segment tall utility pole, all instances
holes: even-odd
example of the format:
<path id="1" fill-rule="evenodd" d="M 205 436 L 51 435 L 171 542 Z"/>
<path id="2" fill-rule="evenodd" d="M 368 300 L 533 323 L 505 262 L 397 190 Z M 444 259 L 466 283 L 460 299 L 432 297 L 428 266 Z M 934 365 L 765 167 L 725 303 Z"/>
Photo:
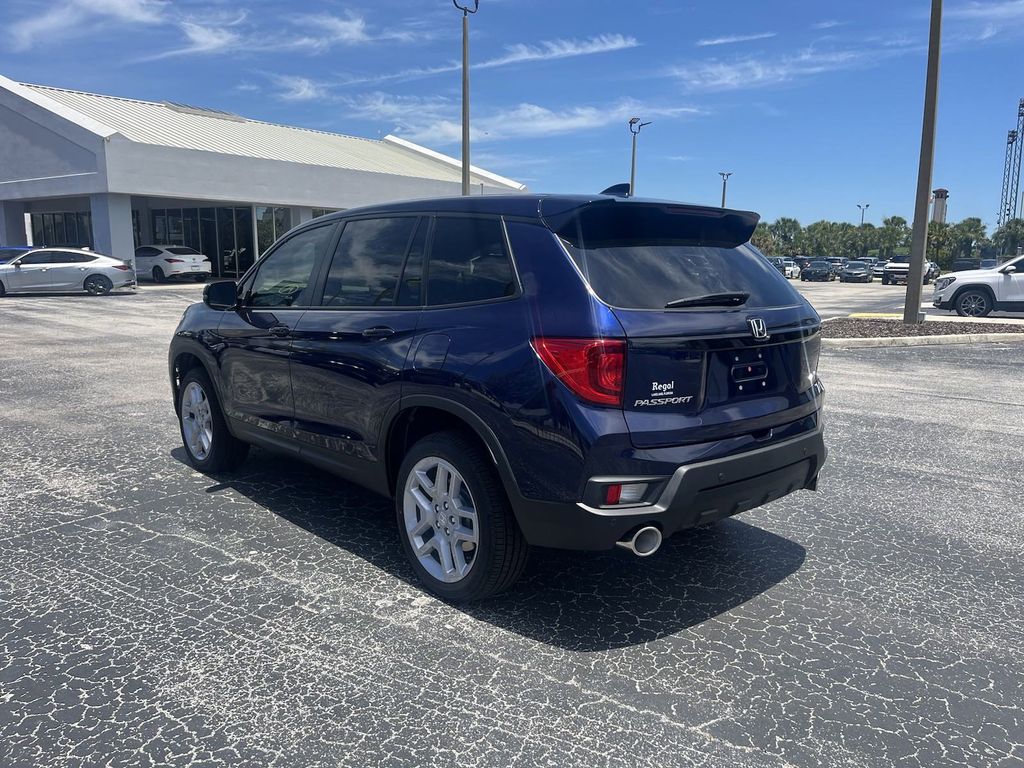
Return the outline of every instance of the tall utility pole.
<path id="1" fill-rule="evenodd" d="M 930 200 L 936 126 L 938 88 L 941 46 L 942 12 L 942 0 L 932 0 L 926 84 L 918 181 L 909 270 L 903 322 L 907 324 L 917 324 L 923 322 L 925 316 L 920 311 L 929 221 L 928 211 Z"/>
<path id="2" fill-rule="evenodd" d="M 469 82 L 469 15 L 477 12 L 479 8 L 479 0 L 474 0 L 472 9 L 467 5 L 460 5 L 458 0 L 453 0 L 454 6 L 463 12 L 462 32 L 463 42 L 462 91 L 462 196 L 469 196 L 471 183 L 470 172 L 470 112 L 469 101 L 470 97 Z"/>
<path id="3" fill-rule="evenodd" d="M 635 196 L 635 186 L 637 157 L 637 142 L 640 131 L 643 127 L 652 124 L 649 122 L 641 122 L 640 117 L 633 117 L 628 122 L 629 129 L 632 135 L 632 157 L 629 194 L 631 197 Z"/>
<path id="4" fill-rule="evenodd" d="M 870 203 L 865 204 L 857 204 L 857 206 L 861 212 L 861 217 L 860 226 L 863 227 L 865 222 L 865 218 L 866 210 L 870 207 Z"/>
<path id="5" fill-rule="evenodd" d="M 719 174 L 722 178 L 722 196 L 721 207 L 726 208 L 727 186 L 728 180 L 731 175 L 733 175 L 733 172 L 719 172 Z"/>

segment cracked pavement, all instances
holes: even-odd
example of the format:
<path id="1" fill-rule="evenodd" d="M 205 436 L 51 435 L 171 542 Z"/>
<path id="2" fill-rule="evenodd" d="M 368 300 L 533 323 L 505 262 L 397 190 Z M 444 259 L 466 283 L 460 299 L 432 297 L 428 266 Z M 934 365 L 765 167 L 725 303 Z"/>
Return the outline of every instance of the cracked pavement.
<path id="1" fill-rule="evenodd" d="M 340 766 L 437 764 L 551 766 L 1024 766 L 1024 479 L 1024 403 L 1019 390 L 1024 344 L 831 351 L 823 355 L 830 454 L 818 494 L 800 493 L 731 520 L 670 539 L 656 556 L 642 561 L 623 553 L 534 552 L 523 580 L 505 596 L 464 610 L 443 604 L 418 589 L 401 553 L 389 503 L 315 469 L 257 450 L 238 473 L 209 478 L 185 466 L 167 385 L 166 346 L 181 311 L 199 292 L 186 285 L 111 297 L 7 297 L 0 309 L 0 766 Z"/>

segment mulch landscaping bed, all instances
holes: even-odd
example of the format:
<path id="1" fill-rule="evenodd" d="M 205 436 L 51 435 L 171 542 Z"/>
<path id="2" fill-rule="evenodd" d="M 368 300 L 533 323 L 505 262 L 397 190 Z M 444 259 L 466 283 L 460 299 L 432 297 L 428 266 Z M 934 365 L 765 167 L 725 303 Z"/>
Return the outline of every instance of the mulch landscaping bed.
<path id="1" fill-rule="evenodd" d="M 881 338 L 1000 333 L 1024 333 L 1024 325 L 962 322 L 926 322 L 915 325 L 905 325 L 900 320 L 840 318 L 822 323 L 822 337 L 827 338 Z"/>

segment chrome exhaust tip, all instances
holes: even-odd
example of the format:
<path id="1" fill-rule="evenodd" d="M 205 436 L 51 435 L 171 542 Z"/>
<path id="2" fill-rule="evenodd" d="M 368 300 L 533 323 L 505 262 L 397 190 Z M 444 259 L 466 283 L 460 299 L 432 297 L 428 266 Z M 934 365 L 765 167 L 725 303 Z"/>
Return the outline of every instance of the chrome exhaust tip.
<path id="1" fill-rule="evenodd" d="M 638 557 L 646 557 L 652 555 L 660 548 L 663 538 L 661 531 L 655 526 L 644 526 L 637 530 L 631 537 L 618 541 L 615 545 L 628 550 Z"/>

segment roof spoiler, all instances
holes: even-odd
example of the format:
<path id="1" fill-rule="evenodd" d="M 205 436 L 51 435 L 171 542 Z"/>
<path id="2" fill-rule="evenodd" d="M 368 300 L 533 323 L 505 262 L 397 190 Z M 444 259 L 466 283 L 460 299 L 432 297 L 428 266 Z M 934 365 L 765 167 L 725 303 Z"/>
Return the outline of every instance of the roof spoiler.
<path id="1" fill-rule="evenodd" d="M 749 241 L 760 219 L 759 214 L 752 212 L 666 202 L 630 200 L 626 202 L 615 198 L 604 198 L 544 219 L 548 227 L 575 247 L 584 248 L 620 247 L 630 245 L 692 245 L 733 248 Z"/>

